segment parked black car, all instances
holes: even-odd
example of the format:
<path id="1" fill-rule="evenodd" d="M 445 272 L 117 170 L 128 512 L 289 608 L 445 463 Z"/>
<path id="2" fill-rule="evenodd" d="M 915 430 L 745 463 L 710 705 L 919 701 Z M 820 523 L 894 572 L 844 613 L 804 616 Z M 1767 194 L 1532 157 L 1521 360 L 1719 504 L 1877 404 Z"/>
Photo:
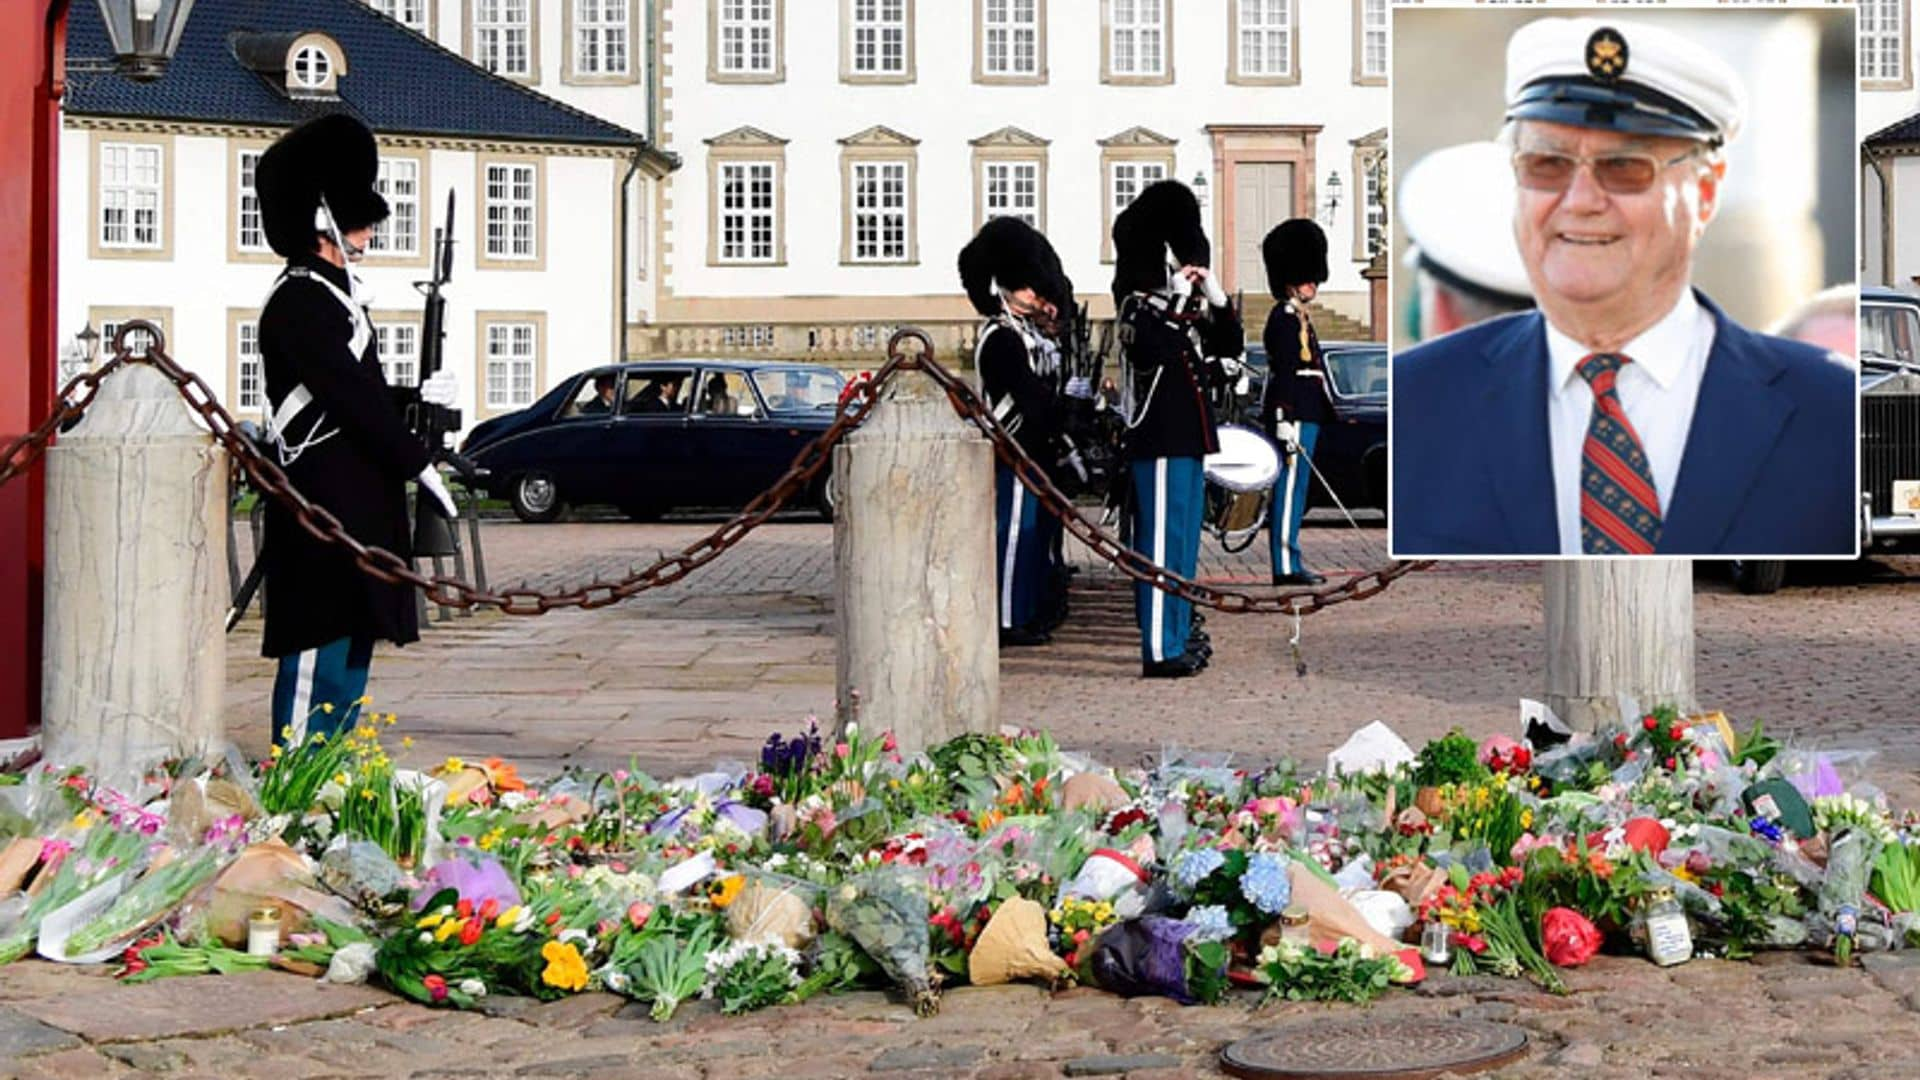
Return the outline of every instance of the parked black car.
<path id="1" fill-rule="evenodd" d="M 739 508 L 778 481 L 799 453 L 835 420 L 845 377 L 830 367 L 792 363 L 677 359 L 596 368 L 570 377 L 528 408 L 488 420 L 472 430 L 461 452 L 489 472 L 485 487 L 493 497 L 506 499 L 523 522 L 553 522 L 569 505 L 611 504 L 636 520 L 650 520 L 673 508 Z M 830 520 L 833 508 L 825 469 L 806 494 L 806 503 Z"/>
<path id="2" fill-rule="evenodd" d="M 1861 290 L 1859 314 L 1860 462 L 1860 526 L 1862 555 L 1920 553 L 1920 295 L 1870 285 Z M 1775 592 L 1784 583 L 1786 563 L 1769 560 L 1735 561 L 1731 567 L 1732 580 L 1741 592 L 1761 594 Z"/>
<path id="3" fill-rule="evenodd" d="M 1387 506 L 1387 401 L 1388 355 L 1385 343 L 1336 341 L 1321 343 L 1330 375 L 1334 410 L 1339 420 L 1321 429 L 1313 458 L 1320 471 L 1347 508 L 1375 508 L 1384 512 Z M 1263 394 L 1268 368 L 1264 345 L 1249 342 L 1245 359 L 1252 375 L 1242 414 L 1251 427 Z M 1309 505 L 1333 505 L 1323 485 L 1316 480 L 1310 489 Z"/>

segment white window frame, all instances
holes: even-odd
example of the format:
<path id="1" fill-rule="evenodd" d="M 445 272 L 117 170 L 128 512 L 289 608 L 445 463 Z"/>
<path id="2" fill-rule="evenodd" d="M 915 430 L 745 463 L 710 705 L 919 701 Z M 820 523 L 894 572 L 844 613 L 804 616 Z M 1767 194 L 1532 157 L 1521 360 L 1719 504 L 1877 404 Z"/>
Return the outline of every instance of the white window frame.
<path id="1" fill-rule="evenodd" d="M 537 322 L 503 319 L 489 321 L 484 325 L 481 345 L 485 408 L 490 411 L 513 410 L 531 405 L 538 395 L 540 333 Z"/>
<path id="2" fill-rule="evenodd" d="M 1037 159 L 995 158 L 982 160 L 983 220 L 990 220 L 996 217 L 1017 217 L 1037 229 L 1041 228 L 1042 186 L 1044 171 L 1041 161 Z M 1023 177 L 1031 184 L 1023 201 L 1020 188 Z"/>
<path id="3" fill-rule="evenodd" d="M 408 156 L 382 156 L 379 160 L 375 188 L 389 204 L 390 215 L 375 227 L 366 251 L 371 256 L 397 258 L 416 258 L 421 254 L 422 159 Z M 412 174 L 403 179 L 402 171 Z"/>
<path id="4" fill-rule="evenodd" d="M 1114 160 L 1109 163 L 1107 193 L 1113 216 L 1117 217 L 1147 186 L 1168 178 L 1171 172 L 1165 162 L 1157 160 Z M 1121 197 L 1121 170 L 1128 170 L 1133 174 L 1129 179 L 1130 191 L 1123 201 Z"/>
<path id="5" fill-rule="evenodd" d="M 849 18 L 850 48 L 849 70 L 855 77 L 905 77 L 910 71 L 909 59 L 911 54 L 909 0 L 852 0 Z M 890 55 L 889 47 L 897 50 Z"/>
<path id="6" fill-rule="evenodd" d="M 103 358 L 111 358 L 113 341 L 120 328 L 128 322 L 137 321 L 138 317 L 129 317 L 124 319 L 103 320 L 101 326 L 101 353 Z M 143 357 L 147 355 L 147 350 L 154 340 L 151 334 L 143 330 L 139 330 L 130 335 L 127 340 L 129 354 L 136 357 Z"/>
<path id="7" fill-rule="evenodd" d="M 1123 78 L 1156 78 L 1166 75 L 1170 0 L 1111 0 L 1111 18 L 1109 30 L 1110 75 Z M 1150 49 L 1152 64 L 1147 63 Z"/>
<path id="8" fill-rule="evenodd" d="M 564 0 L 572 6 L 572 74 L 577 77 L 600 78 L 624 78 L 632 73 L 630 0 Z M 612 62 L 617 51 L 618 63 Z"/>
<path id="9" fill-rule="evenodd" d="M 710 0 L 718 5 L 715 66 L 718 72 L 725 75 L 770 76 L 778 72 L 778 24 L 779 6 L 775 0 Z"/>
<path id="10" fill-rule="evenodd" d="M 165 194 L 166 172 L 165 147 L 154 143 L 104 141 L 99 148 L 100 173 L 96 178 L 99 195 L 99 214 L 94 227 L 99 248 L 121 251 L 161 251 L 165 246 Z M 117 240 L 114 236 L 116 210 L 119 215 Z M 141 214 L 147 215 L 144 240 Z"/>
<path id="11" fill-rule="evenodd" d="M 539 213 L 540 199 L 538 166 L 527 162 L 498 161 L 483 163 L 484 185 L 482 195 L 485 226 L 482 238 L 484 258 L 493 261 L 533 263 L 540 260 Z M 524 184 L 526 193 L 523 197 L 518 191 Z"/>
<path id="12" fill-rule="evenodd" d="M 1037 78 L 1041 73 L 1041 26 L 1042 0 L 983 0 L 978 31 L 982 36 L 981 74 L 990 78 Z M 1021 65 L 1023 43 L 1026 47 L 1026 66 Z"/>
<path id="13" fill-rule="evenodd" d="M 535 0 L 470 0 L 472 6 L 473 62 L 487 71 L 510 78 L 535 79 L 533 28 Z"/>
<path id="14" fill-rule="evenodd" d="M 912 172 L 910 161 L 874 159 L 850 161 L 851 190 L 849 199 L 850 227 L 853 233 L 849 261 L 857 263 L 898 263 L 910 260 L 912 248 L 911 192 Z"/>
<path id="15" fill-rule="evenodd" d="M 421 359 L 421 327 L 419 323 L 400 319 L 389 321 L 377 319 L 374 325 L 378 352 L 384 376 L 391 387 L 414 387 L 418 385 Z M 409 348 L 400 348 L 402 341 L 409 343 Z"/>
<path id="16" fill-rule="evenodd" d="M 235 410 L 258 413 L 264 412 L 267 400 L 262 359 L 259 351 L 258 318 L 240 320 L 235 325 L 235 384 L 233 405 Z"/>
<path id="17" fill-rule="evenodd" d="M 426 36 L 431 36 L 430 19 L 430 0 L 366 0 L 370 7 L 404 26 Z"/>
<path id="18" fill-rule="evenodd" d="M 246 254 L 270 254 L 272 249 L 264 233 L 264 223 L 257 192 L 252 179 L 264 149 L 242 148 L 237 153 L 234 167 L 238 170 L 235 230 L 235 246 L 237 251 Z"/>
<path id="19" fill-rule="evenodd" d="M 719 233 L 716 239 L 716 262 L 727 264 L 772 264 L 779 258 L 780 167 L 774 159 L 745 158 L 719 161 L 715 197 L 718 201 L 715 223 Z M 765 254 L 757 254 L 754 247 L 764 222 Z M 765 206 L 758 205 L 756 185 L 765 182 Z M 737 240 L 730 240 L 729 218 L 736 221 Z M 739 205 L 728 205 L 736 186 L 740 196 Z"/>
<path id="20" fill-rule="evenodd" d="M 328 89 L 333 72 L 332 57 L 325 48 L 311 44 L 302 46 L 295 50 L 289 74 L 294 89 L 317 92 Z"/>
<path id="21" fill-rule="evenodd" d="M 1859 81 L 1865 89 L 1906 89 L 1911 87 L 1910 46 L 1910 0 L 1858 0 L 1858 17 Z"/>
<path id="22" fill-rule="evenodd" d="M 1293 69 L 1295 22 L 1294 0 L 1230 0 L 1238 6 L 1238 38 L 1234 43 L 1234 62 L 1237 73 L 1244 78 L 1292 78 L 1296 74 Z M 1251 67 L 1248 63 L 1250 47 L 1260 59 Z M 1275 54 L 1279 58 L 1277 67 L 1270 64 Z"/>
<path id="23" fill-rule="evenodd" d="M 1390 0 L 1361 0 L 1358 14 L 1359 54 L 1357 61 L 1357 81 L 1383 82 L 1389 77 L 1390 63 L 1389 48 Z"/>

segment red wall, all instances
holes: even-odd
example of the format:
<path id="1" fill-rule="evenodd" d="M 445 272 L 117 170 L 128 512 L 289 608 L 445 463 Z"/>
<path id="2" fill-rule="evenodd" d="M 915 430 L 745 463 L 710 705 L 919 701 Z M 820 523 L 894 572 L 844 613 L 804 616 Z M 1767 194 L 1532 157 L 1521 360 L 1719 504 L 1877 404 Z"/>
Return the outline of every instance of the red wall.
<path id="1" fill-rule="evenodd" d="M 56 170 L 58 115 L 52 58 L 62 53 L 67 0 L 8 0 L 0 5 L 0 148 L 0 248 L 0 445 L 34 427 L 51 410 L 55 378 Z M 40 695 L 44 472 L 39 468 L 0 488 L 0 739 L 25 735 L 38 721 Z"/>

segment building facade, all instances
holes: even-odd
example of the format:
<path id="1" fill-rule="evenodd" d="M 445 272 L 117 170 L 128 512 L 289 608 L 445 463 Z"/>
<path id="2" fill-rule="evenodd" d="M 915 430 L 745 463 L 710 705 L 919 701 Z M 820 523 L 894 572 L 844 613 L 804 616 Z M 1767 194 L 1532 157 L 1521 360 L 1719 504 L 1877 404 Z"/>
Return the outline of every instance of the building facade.
<path id="1" fill-rule="evenodd" d="M 1914 233 L 1911 223 L 1920 223 L 1920 92 L 1915 92 L 1915 65 L 1920 62 L 1920 41 L 1916 41 L 1912 26 L 1912 0 L 1858 0 L 1858 129 L 1861 141 L 1859 271 L 1860 283 L 1911 288 L 1920 272 L 1920 233 Z M 1900 236 L 1901 223 L 1909 223 L 1909 236 Z"/>
<path id="2" fill-rule="evenodd" d="M 625 327 L 643 302 L 631 284 L 637 254 L 622 245 L 627 200 L 634 176 L 663 173 L 671 162 L 648 148 L 643 135 L 497 79 L 355 0 L 317 0 L 272 8 L 242 0 L 199 0 L 167 78 L 137 91 L 111 76 L 77 81 L 68 89 L 62 135 L 59 324 L 74 334 L 64 362 L 69 372 L 110 351 L 113 332 L 136 318 L 161 327 L 170 355 L 206 380 L 237 416 L 258 418 L 265 400 L 257 349 L 257 316 L 282 261 L 266 245 L 251 177 L 260 154 L 293 124 L 321 112 L 349 110 L 375 129 L 381 152 L 379 184 L 392 209 L 361 266 L 390 382 L 412 384 L 420 375 L 422 298 L 413 285 L 428 277 L 436 234 L 449 230 L 455 244 L 443 362 L 460 375 L 467 423 L 529 404 L 561 376 L 618 358 Z M 96 13 L 75 10 L 69 40 L 70 56 L 102 55 L 106 44 Z M 82 328 L 103 336 L 89 358 Z"/>
<path id="3" fill-rule="evenodd" d="M 751 351 L 859 362 L 903 322 L 935 328 L 944 350 L 967 345 L 975 318 L 959 287 L 955 255 L 986 217 L 1017 214 L 1049 235 L 1080 295 L 1096 314 L 1111 314 L 1111 219 L 1145 184 L 1178 178 L 1200 192 L 1217 269 L 1258 318 L 1269 302 L 1258 244 L 1270 227 L 1289 217 L 1318 217 L 1330 233 L 1332 277 L 1320 296 L 1350 334 L 1367 332 L 1368 284 L 1361 276 L 1385 221 L 1381 201 L 1369 198 L 1386 142 L 1387 0 L 1245 0 L 1205 4 L 1118 0 L 659 0 L 659 135 L 685 164 L 668 182 L 661 213 L 656 325 L 634 327 L 634 346 L 649 352 Z"/>

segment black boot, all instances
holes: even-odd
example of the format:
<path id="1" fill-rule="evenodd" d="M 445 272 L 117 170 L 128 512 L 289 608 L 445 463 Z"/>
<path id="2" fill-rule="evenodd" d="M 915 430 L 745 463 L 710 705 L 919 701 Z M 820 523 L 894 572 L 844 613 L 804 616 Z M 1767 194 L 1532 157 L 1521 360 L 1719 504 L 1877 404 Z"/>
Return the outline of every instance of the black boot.
<path id="1" fill-rule="evenodd" d="M 1272 578 L 1273 585 L 1294 585 L 1317 586 L 1325 583 L 1326 578 L 1322 575 L 1310 570 L 1302 569 L 1291 574 L 1275 574 Z"/>
<path id="2" fill-rule="evenodd" d="M 1050 634 L 1044 631 L 1025 627 L 1003 628 L 999 631 L 999 644 L 1001 648 L 1039 646 L 1049 644 L 1051 640 Z"/>
<path id="3" fill-rule="evenodd" d="M 1163 661 L 1147 661 L 1143 663 L 1142 674 L 1144 678 L 1155 679 L 1174 679 L 1190 677 L 1197 674 L 1205 664 L 1196 655 L 1189 653 Z"/>

